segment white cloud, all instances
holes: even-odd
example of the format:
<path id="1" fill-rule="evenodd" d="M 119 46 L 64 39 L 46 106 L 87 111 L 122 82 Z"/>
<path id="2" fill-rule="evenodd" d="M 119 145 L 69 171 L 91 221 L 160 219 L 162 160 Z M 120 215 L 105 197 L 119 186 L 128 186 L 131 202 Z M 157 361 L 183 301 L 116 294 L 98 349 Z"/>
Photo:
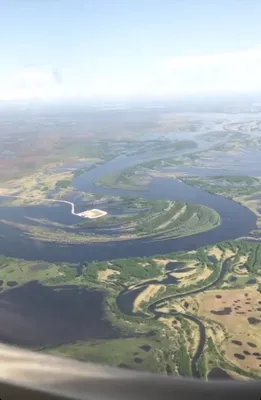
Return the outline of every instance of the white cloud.
<path id="1" fill-rule="evenodd" d="M 148 81 L 144 90 L 150 93 L 156 92 L 159 94 L 178 94 L 223 93 L 229 93 L 246 91 L 249 92 L 261 90 L 261 48 L 257 48 L 225 53 L 219 53 L 174 57 L 163 61 L 159 69 L 157 78 Z"/>
<path id="2" fill-rule="evenodd" d="M 48 68 L 44 69 L 32 67 L 4 76 L 0 81 L 0 100 L 25 100 L 32 99 L 51 98 L 58 97 L 62 95 L 62 89 L 53 73 L 53 70 Z"/>
<path id="3" fill-rule="evenodd" d="M 127 96 L 134 94 L 135 90 L 132 82 L 130 83 L 127 76 L 119 75 L 113 77 L 108 74 L 101 76 L 95 76 L 95 79 L 90 79 L 87 73 L 78 79 L 77 71 L 69 69 L 65 69 L 67 81 L 63 79 L 62 73 L 56 69 L 52 68 L 26 68 L 16 73 L 9 74 L 0 79 L 0 100 L 11 100 L 47 99 L 62 98 L 89 97 L 118 96 L 124 95 Z"/>
<path id="4" fill-rule="evenodd" d="M 81 74 L 76 70 L 68 68 L 64 70 L 66 80 L 61 72 L 51 67 L 35 68 L 26 68 L 15 73 L 0 76 L 0 100 L 35 99 L 48 99 L 64 97 L 107 97 L 147 95 L 179 95 L 221 93 L 228 93 L 261 91 L 261 47 L 246 50 L 223 53 L 201 54 L 173 57 L 159 61 L 153 65 L 147 67 L 147 73 L 144 75 L 145 65 L 141 69 L 140 74 L 130 70 L 114 70 L 113 75 L 108 70 L 106 64 L 100 72 L 91 76 L 81 67 Z"/>
<path id="5" fill-rule="evenodd" d="M 261 63 L 261 48 L 256 48 L 252 49 L 248 49 L 240 51 L 221 53 L 217 53 L 198 55 L 175 57 L 169 59 L 165 61 L 166 68 L 180 69 L 180 68 L 189 70 L 200 67 L 201 68 L 211 68 L 215 67 L 224 68 L 233 68 L 237 67 L 242 63 L 247 65 L 255 62 Z"/>

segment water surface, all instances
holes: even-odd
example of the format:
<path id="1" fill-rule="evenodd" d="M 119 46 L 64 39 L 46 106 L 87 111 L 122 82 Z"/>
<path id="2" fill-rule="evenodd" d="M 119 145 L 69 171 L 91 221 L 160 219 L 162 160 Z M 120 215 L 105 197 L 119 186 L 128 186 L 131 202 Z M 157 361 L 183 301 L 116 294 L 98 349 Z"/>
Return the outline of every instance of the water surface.
<path id="1" fill-rule="evenodd" d="M 50 287 L 41 285 L 40 283 L 33 281 L 11 290 L 5 291 L 0 294 L 0 342 L 22 346 L 38 347 L 45 346 L 56 346 L 63 343 L 69 343 L 83 340 L 116 338 L 120 336 L 120 331 L 116 328 L 106 319 L 103 305 L 104 297 L 104 293 L 97 290 L 91 290 L 84 287 L 69 285 Z"/>

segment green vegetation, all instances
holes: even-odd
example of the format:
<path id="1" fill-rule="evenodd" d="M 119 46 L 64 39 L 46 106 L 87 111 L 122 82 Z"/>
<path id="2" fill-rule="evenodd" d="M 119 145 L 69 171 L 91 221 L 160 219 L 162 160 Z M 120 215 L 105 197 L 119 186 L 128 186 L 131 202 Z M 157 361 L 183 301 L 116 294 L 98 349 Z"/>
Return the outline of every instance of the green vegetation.
<path id="1" fill-rule="evenodd" d="M 183 376 L 191 376 L 191 360 L 187 351 L 186 347 L 183 344 L 175 354 L 175 356 L 178 361 L 179 369 L 179 374 Z"/>
<path id="2" fill-rule="evenodd" d="M 132 167 L 117 173 L 112 173 L 104 176 L 95 182 L 97 186 L 101 186 L 131 190 L 147 190 L 146 187 L 150 181 L 150 177 L 142 171 L 139 171 L 137 167 Z"/>
<path id="3" fill-rule="evenodd" d="M 207 369 L 206 362 L 204 354 L 202 354 L 198 362 L 198 371 L 201 379 L 206 379 L 207 377 Z"/>
<path id="4" fill-rule="evenodd" d="M 196 160 L 200 159 L 200 154 L 202 153 L 193 153 L 189 154 L 183 155 L 178 155 L 169 157 L 165 157 L 160 159 L 152 160 L 139 165 L 135 168 L 143 168 L 145 172 L 149 174 L 152 171 L 157 171 L 162 170 L 163 172 L 165 171 L 163 170 L 168 171 L 167 169 L 169 169 L 177 167 L 182 165 L 185 166 L 196 166 L 198 165 L 198 161 Z"/>
<path id="5" fill-rule="evenodd" d="M 178 201 L 158 200 L 150 200 L 142 198 L 131 199 L 123 198 L 113 198 L 108 201 L 108 207 L 119 207 L 120 214 L 116 215 L 110 215 L 110 211 L 104 218 L 90 220 L 86 219 L 71 225 L 65 225 L 30 218 L 18 223 L 6 220 L 1 220 L 2 223 L 13 226 L 19 229 L 26 235 L 39 240 L 60 243 L 85 243 L 119 241 L 149 237 L 153 240 L 162 240 L 169 238 L 187 236 L 212 229 L 220 224 L 220 217 L 215 211 L 207 207 Z M 96 227 L 102 229 L 101 233 L 91 230 Z"/>
<path id="6" fill-rule="evenodd" d="M 228 198 L 232 199 L 244 205 L 256 214 L 258 218 L 257 222 L 261 227 L 261 180 L 260 178 L 245 176 L 213 176 L 209 177 L 189 177 L 183 178 L 183 181 L 188 184 L 198 186 L 210 193 L 221 195 Z"/>
<path id="7" fill-rule="evenodd" d="M 98 280 L 98 272 L 110 268 L 118 272 L 121 273 L 114 278 L 116 285 L 126 284 L 126 282 L 131 283 L 135 283 L 141 280 L 151 279 L 160 275 L 161 270 L 157 264 L 152 260 L 145 260 L 145 262 L 139 261 L 137 263 L 137 259 L 127 258 L 129 259 L 123 259 L 117 260 L 108 264 L 108 262 L 97 262 L 89 263 L 87 268 L 84 271 L 83 275 L 86 280 Z M 145 263 L 147 265 L 141 265 Z"/>
<path id="8" fill-rule="evenodd" d="M 175 142 L 174 142 L 171 147 L 171 149 L 175 151 L 179 151 L 187 149 L 193 149 L 198 147 L 197 142 L 196 142 L 192 140 L 183 140 Z"/>
<path id="9" fill-rule="evenodd" d="M 175 374 L 192 375 L 191 362 L 198 345 L 198 326 L 185 318 L 182 314 L 196 315 L 206 327 L 212 326 L 212 319 L 200 317 L 193 301 L 199 295 L 206 295 L 215 289 L 226 292 L 249 286 L 249 294 L 252 287 L 259 288 L 261 276 L 261 244 L 240 240 L 220 243 L 216 246 L 205 247 L 189 253 L 181 252 L 160 256 L 114 260 L 103 262 L 94 262 L 82 267 L 82 275 L 76 274 L 77 265 L 59 264 L 52 264 L 41 262 L 31 262 L 3 257 L 0 260 L 0 278 L 3 290 L 14 290 L 7 282 L 22 284 L 37 279 L 45 285 L 74 284 L 105 290 L 107 294 L 104 305 L 107 316 L 113 324 L 121 329 L 122 338 L 118 339 L 71 343 L 52 349 L 41 349 L 50 353 L 76 358 L 82 360 L 117 365 L 123 365 L 129 368 Z M 159 285 L 165 286 L 165 290 L 158 291 L 153 298 L 145 299 L 141 305 L 143 311 L 142 315 L 128 315 L 121 313 L 115 300 L 124 289 L 132 290 L 141 285 L 150 285 L 150 280 L 157 281 Z M 201 378 L 206 378 L 210 370 L 216 366 L 245 376 L 257 377 L 254 371 L 245 372 L 226 358 L 226 352 L 218 349 L 211 336 L 205 345 L 203 353 L 196 364 Z M 168 274 L 183 274 L 178 283 L 161 284 Z M 154 320 L 152 311 L 148 312 L 148 307 L 155 302 L 162 313 L 160 318 Z M 178 268 L 168 272 L 165 265 L 172 261 L 180 264 Z M 220 282 L 219 278 L 223 264 L 226 263 L 225 274 Z M 237 276 L 237 282 L 229 282 L 231 275 Z M 242 267 L 247 271 L 247 276 L 241 277 L 240 272 L 245 273 Z M 254 286 L 248 279 L 256 279 Z M 206 275 L 208 268 L 211 273 Z M 153 330 L 153 335 L 147 336 Z M 214 324 L 212 330 L 216 330 Z"/>
<path id="10" fill-rule="evenodd" d="M 215 145 L 212 149 L 216 152 L 228 153 L 232 153 L 232 155 L 235 151 L 239 151 L 245 149 L 261 150 L 261 141 L 260 137 L 254 137 L 249 135 L 249 132 L 234 132 L 232 133 L 230 132 L 225 143 Z"/>
<path id="11" fill-rule="evenodd" d="M 219 243 L 217 254 L 223 254 L 220 261 L 213 255 L 211 247 L 199 249 L 197 252 L 189 254 L 183 253 L 178 253 L 166 256 L 170 260 L 180 261 L 185 262 L 185 265 L 191 265 L 192 259 L 197 265 L 199 275 L 201 269 L 200 265 L 206 263 L 213 271 L 210 277 L 194 285 L 186 285 L 181 289 L 175 285 L 169 284 L 164 292 L 161 292 L 158 297 L 154 297 L 154 301 L 161 299 L 161 302 L 166 303 L 166 299 L 169 301 L 174 298 L 180 299 L 187 298 L 192 295 L 200 292 L 207 293 L 208 288 L 218 287 L 222 287 L 223 282 L 227 282 L 234 265 L 238 265 L 242 257 L 249 253 L 251 261 L 251 254 L 260 256 L 260 247 L 258 243 L 251 243 L 242 241 Z M 182 325 L 182 330 L 171 328 L 169 324 L 164 325 L 164 335 L 171 336 L 178 342 L 178 347 L 173 344 L 172 351 L 172 358 L 176 367 L 171 367 L 172 372 L 178 371 L 178 374 L 191 375 L 191 359 L 192 355 L 188 352 L 186 343 L 193 343 L 194 331 L 195 328 L 187 326 L 182 319 L 178 319 Z M 213 342 L 211 338 L 206 348 L 211 349 L 207 360 L 202 356 L 198 362 L 198 370 L 201 376 L 206 378 L 208 373 L 215 365 L 250 377 L 256 377 L 258 376 L 250 371 L 246 374 L 243 373 L 242 369 L 227 361 L 220 352 L 216 352 L 215 347 L 211 346 Z M 139 327 L 139 320 L 141 324 L 140 328 L 145 329 L 144 322 L 151 328 L 151 323 L 155 324 L 153 329 L 157 329 L 156 321 L 152 319 L 152 315 L 150 314 L 143 314 L 142 323 L 140 317 L 124 316 L 125 321 L 129 319 L 133 327 Z M 249 278 L 254 275 L 250 271 L 242 286 L 233 284 L 225 290 L 234 289 L 240 287 L 244 288 L 248 284 L 250 288 L 253 283 L 248 283 Z M 220 265 L 226 260 L 228 263 L 228 267 L 221 283 L 217 279 L 220 274 Z M 120 278 L 116 280 L 112 277 L 107 284 L 110 289 L 114 286 L 118 286 L 118 294 L 121 289 L 120 286 Z M 155 265 L 156 257 L 151 265 L 151 259 L 143 259 L 143 262 L 139 261 L 137 265 L 150 267 Z M 164 268 L 161 267 L 153 270 L 153 276 L 155 281 L 156 274 L 164 274 Z M 123 315 L 117 311 L 113 306 L 110 311 L 118 317 L 114 320 L 117 324 L 117 318 L 123 318 Z M 128 285 L 134 285 L 135 279 L 129 275 Z M 147 303 L 142 303 L 144 312 L 152 302 L 148 301 Z M 126 263 L 122 259 L 120 263 L 123 268 L 128 268 Z M 117 269 L 116 263 L 110 263 L 110 268 Z M 100 268 L 104 269 L 107 265 L 99 263 Z M 258 276 L 261 271 L 256 269 L 254 273 Z M 167 307 L 166 304 L 160 307 L 166 307 L 166 317 L 168 317 Z M 149 284 L 148 279 L 145 273 L 146 284 Z M 133 269 L 136 261 L 132 259 Z M 216 285 L 210 284 L 216 280 Z M 247 262 L 241 266 L 248 266 Z M 215 363 L 212 361 L 215 356 Z M 161 280 L 158 276 L 159 284 Z M 122 284 L 126 287 L 123 280 Z"/>
<path id="12" fill-rule="evenodd" d="M 202 134 L 201 133 L 198 137 L 201 139 L 208 141 L 214 142 L 221 139 L 222 140 L 226 139 L 228 142 L 241 139 L 242 140 L 244 140 L 249 139 L 249 135 L 245 134 L 246 133 L 238 132 L 234 133 L 227 131 L 216 131 L 212 132 L 209 132 Z"/>
<path id="13" fill-rule="evenodd" d="M 115 366 L 125 366 L 123 367 L 139 370 L 150 370 L 154 372 L 165 372 L 166 364 L 166 360 L 163 354 L 168 352 L 168 346 L 163 347 L 164 341 L 157 342 L 150 338 L 137 338 L 116 339 L 106 341 L 84 342 L 61 346 L 49 352 L 56 355 L 65 355 L 80 360 L 89 361 L 101 364 L 108 364 Z M 146 350 L 141 349 L 145 345 Z"/>
<path id="14" fill-rule="evenodd" d="M 135 236 L 140 237 L 149 236 L 153 237 L 157 240 L 161 240 L 166 238 L 186 236 L 211 229 L 220 224 L 220 216 L 213 210 L 207 207 L 183 202 L 162 200 L 150 200 L 138 198 L 135 200 L 125 200 L 121 205 L 122 211 L 131 209 L 132 213 L 123 214 L 115 216 L 108 216 L 102 220 L 88 221 L 84 221 L 79 224 L 81 226 L 91 227 L 100 226 L 109 228 L 114 226 L 118 226 L 119 232 L 128 232 L 131 237 Z"/>
<path id="15" fill-rule="evenodd" d="M 85 173 L 89 171 L 101 163 L 102 162 L 95 162 L 95 163 L 85 167 L 81 168 L 78 169 L 74 171 L 74 177 L 76 177 L 80 176 Z"/>
<path id="16" fill-rule="evenodd" d="M 151 153 L 152 157 L 155 158 L 162 156 L 166 156 L 166 153 L 171 155 L 184 150 L 194 149 L 197 148 L 197 142 L 190 140 L 178 140 L 174 141 L 163 139 L 165 140 L 157 140 L 135 143 L 129 143 L 128 147 L 132 152 L 132 154 L 137 154 Z"/>
<path id="17" fill-rule="evenodd" d="M 181 140 L 183 141 L 172 142 L 160 141 L 157 143 L 153 143 L 152 148 L 155 160 L 143 163 L 136 166 L 127 168 L 122 171 L 116 173 L 112 173 L 104 176 L 95 182 L 97 186 L 101 186 L 131 190 L 147 190 L 147 187 L 151 180 L 150 172 L 155 169 L 183 164 L 185 159 L 181 156 L 173 156 L 173 152 L 178 152 L 187 149 L 192 149 L 197 147 L 197 143 L 191 140 Z M 168 158 L 161 159 L 164 157 L 169 153 L 172 155 Z M 156 155 L 160 150 L 162 153 L 161 157 Z M 148 153 L 148 149 L 146 146 L 146 150 Z"/>
<path id="18" fill-rule="evenodd" d="M 54 151 L 58 154 L 62 154 L 65 161 L 67 156 L 70 159 L 75 158 L 75 160 L 83 159 L 93 159 L 94 161 L 109 160 L 115 156 L 115 147 L 113 142 L 103 140 L 99 140 L 92 138 L 87 139 L 83 137 L 78 137 L 69 136 L 65 137 L 62 137 L 55 147 Z"/>
<path id="19" fill-rule="evenodd" d="M 61 284 L 73 281 L 76 275 L 76 267 L 63 263 L 57 264 L 53 264 L 41 261 L 29 261 L 5 257 L 1 255 L 0 260 L 0 281 L 2 282 L 1 287 L 3 289 L 10 289 L 8 282 L 14 282 L 20 285 L 30 281 L 36 280 L 40 281 L 44 284 L 48 285 L 57 284 Z"/>
<path id="20" fill-rule="evenodd" d="M 251 250 L 249 254 L 247 262 L 246 261 L 245 265 L 249 273 L 255 274 L 256 273 L 261 269 L 261 244 L 256 244 L 253 246 L 251 246 Z"/>
<path id="21" fill-rule="evenodd" d="M 67 179 L 65 180 L 58 180 L 56 183 L 55 187 L 58 188 L 66 188 L 70 186 L 72 182 L 70 181 L 72 180 Z"/>
<path id="22" fill-rule="evenodd" d="M 185 183 L 201 187 L 208 192 L 221 195 L 225 197 L 233 198 L 237 198 L 241 196 L 249 196 L 261 192 L 261 179 L 247 176 L 212 176 L 210 177 L 187 177 L 182 179 Z"/>

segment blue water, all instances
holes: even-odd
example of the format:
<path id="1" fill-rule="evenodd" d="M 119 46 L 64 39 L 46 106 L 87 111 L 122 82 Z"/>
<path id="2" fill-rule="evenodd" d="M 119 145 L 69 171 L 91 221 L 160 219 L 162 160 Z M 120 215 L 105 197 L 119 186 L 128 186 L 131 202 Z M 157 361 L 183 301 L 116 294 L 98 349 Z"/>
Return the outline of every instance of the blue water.
<path id="1" fill-rule="evenodd" d="M 122 155 L 75 178 L 72 183 L 76 189 L 100 195 L 115 196 L 141 196 L 152 199 L 165 199 L 186 201 L 207 206 L 214 209 L 220 214 L 222 221 L 220 226 L 212 230 L 187 237 L 151 243 L 150 239 L 140 239 L 121 242 L 113 242 L 101 244 L 77 244 L 67 245 L 55 243 L 46 243 L 32 239 L 28 239 L 20 229 L 0 223 L 0 253 L 13 257 L 38 260 L 43 260 L 52 262 L 63 261 L 74 263 L 97 260 L 107 260 L 117 258 L 151 256 L 155 254 L 164 254 L 177 251 L 187 251 L 196 249 L 203 246 L 248 235 L 249 231 L 256 228 L 256 217 L 250 210 L 231 200 L 218 196 L 210 194 L 199 188 L 187 185 L 175 179 L 159 178 L 154 179 L 148 187 L 148 191 L 130 191 L 118 189 L 110 189 L 96 186 L 94 182 L 104 175 L 124 169 L 152 159 L 153 154 L 141 156 L 140 154 L 135 156 Z M 49 205 L 18 207 L 0 207 L 0 219 L 24 223 L 26 217 L 41 218 L 68 225 L 74 225 L 81 221 L 80 217 L 71 215 L 70 204 L 53 204 Z M 190 169 L 195 174 L 210 172 L 209 174 L 217 172 L 212 169 Z M 86 208 L 86 203 L 77 200 L 76 205 L 77 213 Z M 203 150 L 206 146 L 211 147 L 214 143 L 201 143 L 198 149 L 193 151 Z M 227 170 L 222 171 L 218 170 L 218 174 L 229 174 Z M 182 154 L 192 153 L 191 150 L 183 150 Z"/>
<path id="2" fill-rule="evenodd" d="M 140 239 L 121 242 L 113 242 L 101 244 L 77 244 L 67 245 L 55 243 L 46 243 L 27 238 L 18 228 L 0 224 L 0 231 L 1 238 L 0 245 L 0 253 L 13 257 L 38 260 L 43 260 L 52 262 L 65 261 L 74 263 L 88 261 L 130 257 L 149 256 L 156 254 L 164 254 L 177 251 L 186 251 L 193 250 L 205 245 L 213 244 L 220 241 L 232 239 L 247 235 L 249 231 L 256 228 L 256 217 L 250 210 L 231 200 L 218 196 L 210 194 L 199 188 L 190 186 L 176 180 L 163 178 L 156 178 L 149 186 L 149 192 L 143 192 L 144 197 L 156 199 L 183 200 L 211 207 L 221 215 L 222 221 L 221 225 L 213 230 L 186 237 L 151 243 L 150 239 Z M 55 206 L 11 207 L 0 207 L 0 219 L 20 220 L 25 212 L 38 218 L 44 216 L 53 220 L 77 223 L 80 218 L 70 214 L 70 206 L 66 204 L 59 204 Z M 116 190 L 96 187 L 91 179 L 99 174 L 96 170 L 90 171 L 75 180 L 75 185 L 81 190 L 85 190 L 89 192 L 115 195 L 122 195 L 141 196 L 140 192 L 136 193 L 132 191 Z M 119 167 L 115 163 L 115 168 Z"/>

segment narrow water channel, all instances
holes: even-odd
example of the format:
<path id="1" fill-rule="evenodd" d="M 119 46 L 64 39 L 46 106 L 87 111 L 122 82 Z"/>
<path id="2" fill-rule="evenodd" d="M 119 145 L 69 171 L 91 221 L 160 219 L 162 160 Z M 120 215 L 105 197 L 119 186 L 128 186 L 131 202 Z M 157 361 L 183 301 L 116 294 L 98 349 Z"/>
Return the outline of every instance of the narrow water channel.
<path id="1" fill-rule="evenodd" d="M 148 310 L 153 316 L 153 318 L 158 318 L 166 315 L 157 310 L 158 306 L 165 301 L 168 301 L 172 299 L 183 298 L 190 295 L 199 293 L 210 289 L 221 283 L 224 277 L 228 270 L 229 266 L 229 258 L 222 264 L 219 274 L 212 282 L 205 286 L 200 288 L 195 289 L 185 293 L 177 293 L 170 295 L 164 297 L 156 301 L 149 305 Z M 116 300 L 117 305 L 121 312 L 130 315 L 139 315 L 144 318 L 144 315 L 140 313 L 140 314 L 133 313 L 133 304 L 138 294 L 139 294 L 149 285 L 156 281 L 154 279 L 146 282 L 146 285 L 141 285 L 132 290 L 124 289 L 118 296 Z M 200 337 L 197 349 L 191 361 L 191 365 L 192 373 L 194 377 L 200 377 L 198 370 L 197 364 L 203 352 L 206 341 L 206 333 L 204 325 L 200 320 L 200 319 L 193 315 L 185 313 L 179 313 L 170 311 L 169 315 L 181 315 L 186 318 L 197 324 L 199 331 Z M 166 281 L 165 285 L 171 284 Z"/>

